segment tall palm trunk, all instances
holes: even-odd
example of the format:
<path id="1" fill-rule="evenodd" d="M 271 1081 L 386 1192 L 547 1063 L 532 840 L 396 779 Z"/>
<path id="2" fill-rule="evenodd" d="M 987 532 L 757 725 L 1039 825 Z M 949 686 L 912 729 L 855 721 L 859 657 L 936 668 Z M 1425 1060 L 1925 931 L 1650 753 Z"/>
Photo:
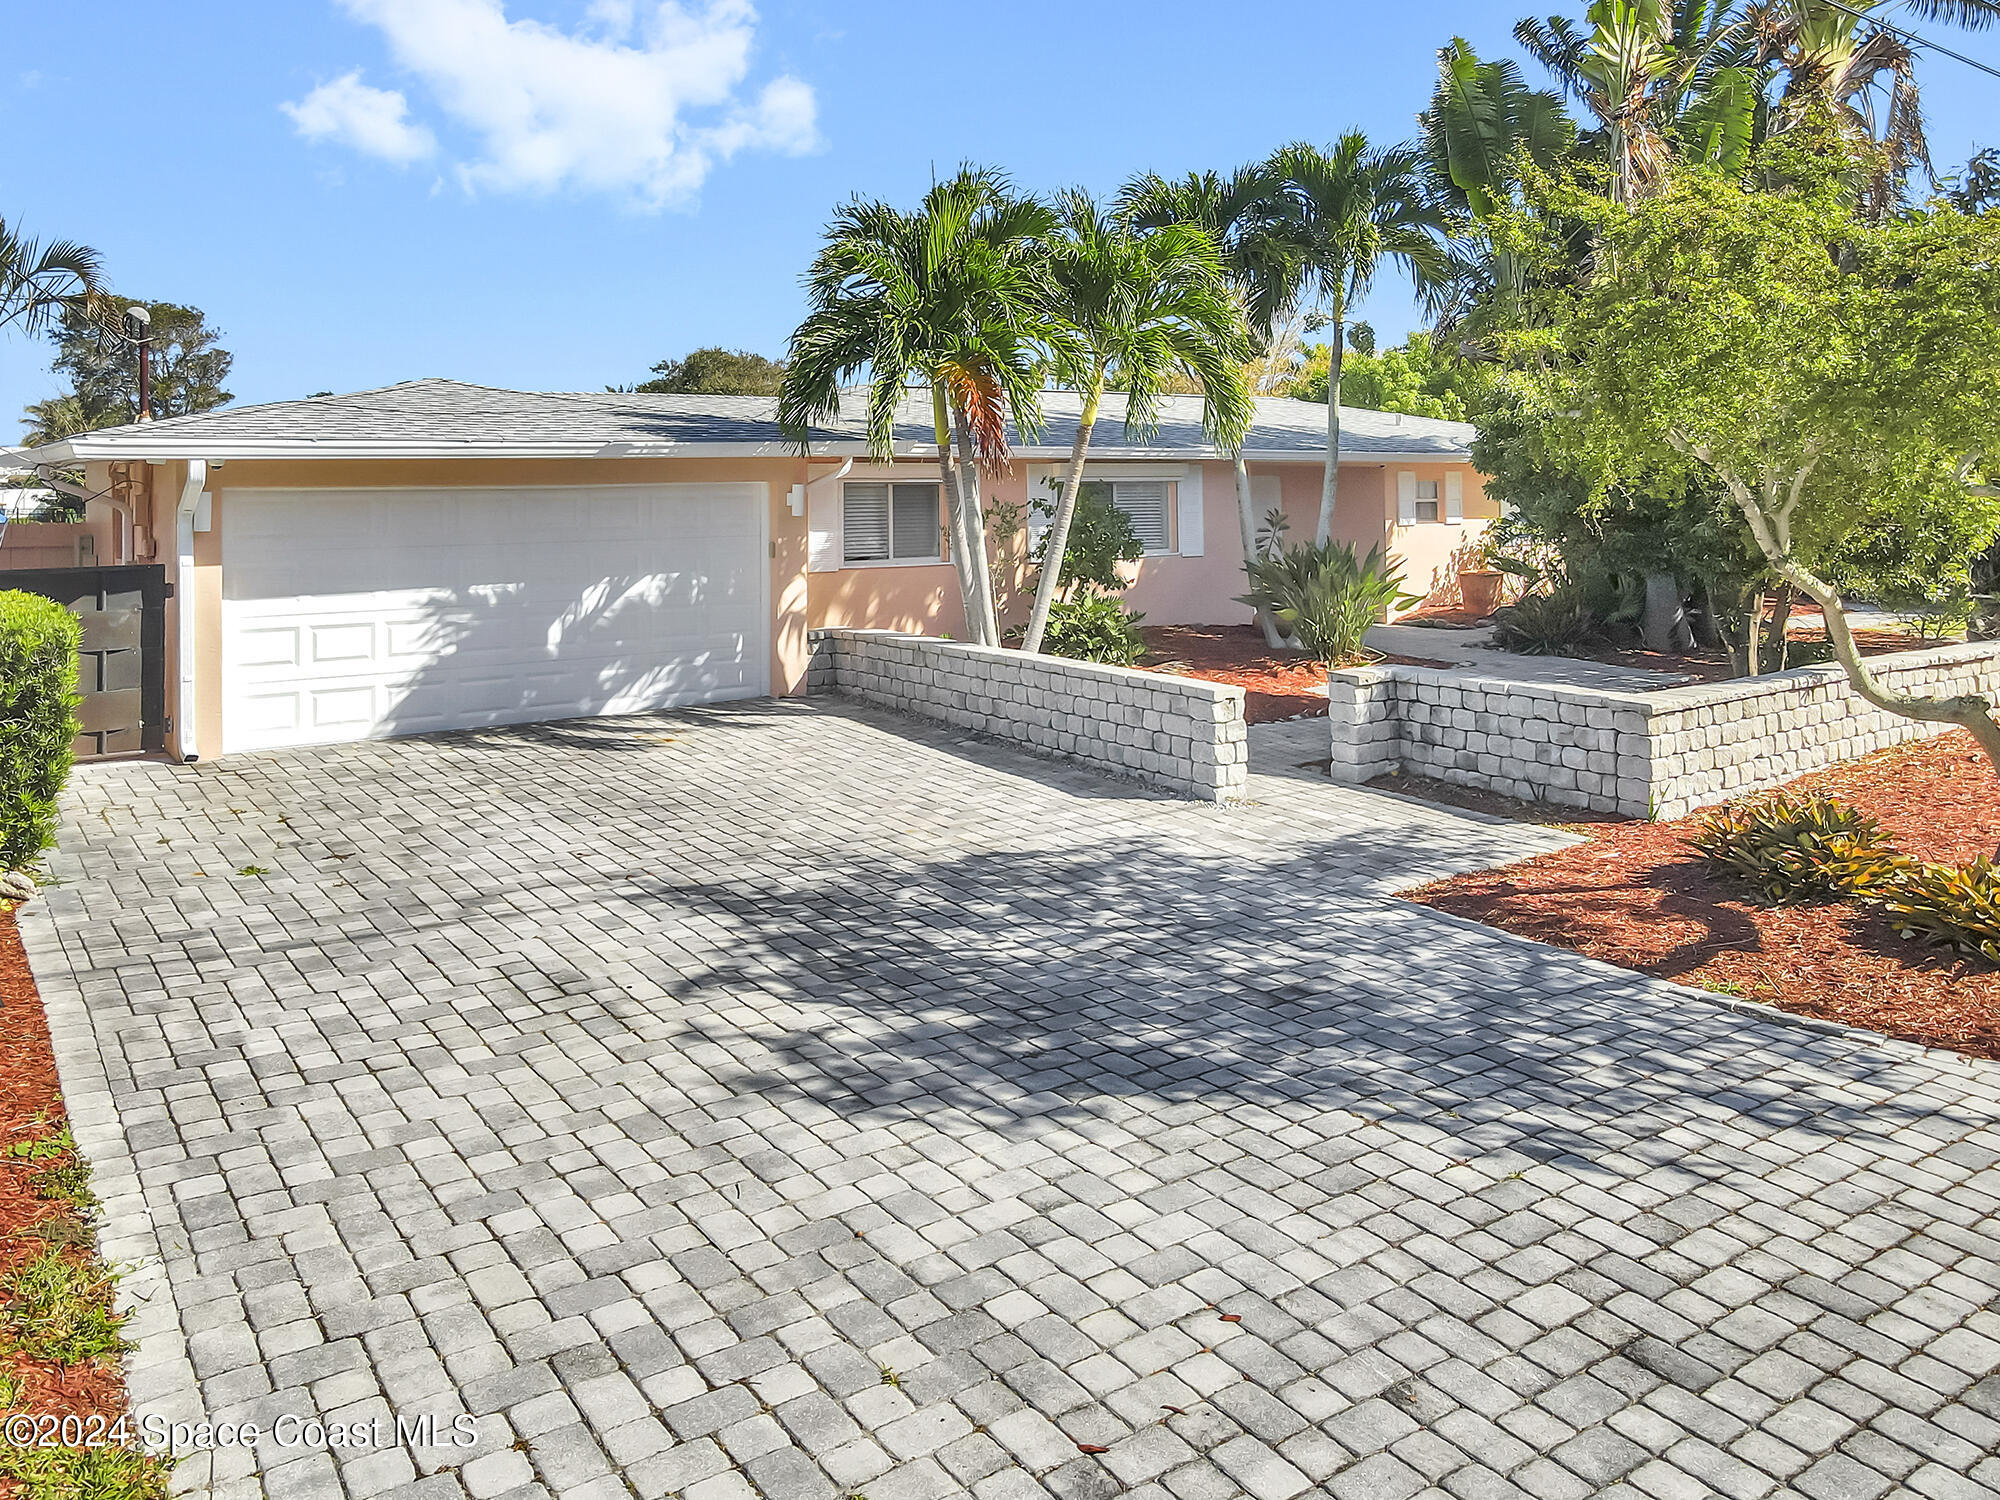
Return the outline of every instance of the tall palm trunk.
<path id="1" fill-rule="evenodd" d="M 1232 456 L 1243 558 L 1246 564 L 1256 556 L 1256 521 L 1252 488 L 1246 462 L 1240 450 Z M 1256 621 L 1262 630 L 1269 648 L 1276 649 L 1284 646 L 1285 638 L 1267 608 L 1257 607 Z"/>
<path id="2" fill-rule="evenodd" d="M 953 457 L 952 434 L 945 393 L 941 385 L 933 385 L 932 390 L 934 433 L 938 451 L 938 463 L 946 497 L 953 561 L 959 578 L 966 640 L 979 641 L 979 592 L 969 570 L 974 556 L 966 523 L 966 510 Z"/>
<path id="3" fill-rule="evenodd" d="M 966 412 L 954 405 L 952 415 L 958 448 L 958 482 L 970 575 L 968 630 L 975 644 L 991 647 L 999 645 L 999 630 L 991 593 L 981 488 L 981 474 Z M 960 580 L 964 588 L 967 581 L 963 568 Z"/>
<path id="4" fill-rule="evenodd" d="M 1316 543 L 1323 546 L 1331 539 L 1337 498 L 1341 432 L 1339 398 L 1340 384 L 1344 354 L 1344 307 L 1336 309 L 1331 324 L 1329 348 L 1329 381 L 1327 405 L 1327 448 L 1320 509 L 1315 535 Z"/>
<path id="5" fill-rule="evenodd" d="M 1070 460 L 1046 541 L 1034 602 L 1022 650 L 1039 653 L 1060 576 L 1085 461 L 1101 400 L 1102 382 L 1101 373 L 1084 395 Z"/>

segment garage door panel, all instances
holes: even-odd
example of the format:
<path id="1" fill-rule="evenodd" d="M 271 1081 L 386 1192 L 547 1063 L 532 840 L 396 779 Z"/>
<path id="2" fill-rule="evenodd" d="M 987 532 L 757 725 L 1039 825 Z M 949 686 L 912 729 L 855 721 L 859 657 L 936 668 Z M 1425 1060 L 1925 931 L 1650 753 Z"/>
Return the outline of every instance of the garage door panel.
<path id="1" fill-rule="evenodd" d="M 231 492 L 224 538 L 224 744 L 232 750 L 636 710 L 766 691 L 768 648 L 764 611 L 763 486 L 688 485 L 578 490 Z"/>

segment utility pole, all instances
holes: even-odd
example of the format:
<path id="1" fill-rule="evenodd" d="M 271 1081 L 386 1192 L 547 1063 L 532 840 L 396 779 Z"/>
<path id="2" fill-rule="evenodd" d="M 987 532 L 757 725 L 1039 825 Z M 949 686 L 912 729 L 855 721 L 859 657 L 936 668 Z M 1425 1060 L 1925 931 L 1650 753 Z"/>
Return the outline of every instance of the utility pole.
<path id="1" fill-rule="evenodd" d="M 126 310 L 126 318 L 129 325 L 136 330 L 132 335 L 137 348 L 138 422 L 152 421 L 151 401 L 150 313 L 142 304 L 136 304 Z"/>

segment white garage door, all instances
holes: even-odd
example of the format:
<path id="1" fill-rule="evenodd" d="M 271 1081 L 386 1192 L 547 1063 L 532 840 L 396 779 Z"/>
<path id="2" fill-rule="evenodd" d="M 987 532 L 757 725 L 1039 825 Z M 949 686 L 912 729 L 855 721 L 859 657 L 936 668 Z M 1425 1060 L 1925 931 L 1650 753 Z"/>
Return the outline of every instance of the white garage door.
<path id="1" fill-rule="evenodd" d="M 642 710 L 763 694 L 768 690 L 768 620 L 764 537 L 767 491 L 762 483 L 558 488 L 228 491 L 223 505 L 223 745 L 233 751 Z"/>

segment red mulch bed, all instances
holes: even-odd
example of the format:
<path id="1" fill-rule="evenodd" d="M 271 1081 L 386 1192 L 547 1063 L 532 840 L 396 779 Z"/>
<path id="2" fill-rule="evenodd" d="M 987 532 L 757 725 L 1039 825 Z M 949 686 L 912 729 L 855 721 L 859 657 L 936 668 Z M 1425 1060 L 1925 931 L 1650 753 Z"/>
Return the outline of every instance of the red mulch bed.
<path id="1" fill-rule="evenodd" d="M 1578 824 L 1582 844 L 1509 867 L 1447 879 L 1408 893 L 1412 900 L 1649 974 L 1766 1002 L 1784 1009 L 1980 1057 L 2000 1059 L 2000 970 L 1898 937 L 1882 922 L 1854 903 L 1766 908 L 1748 898 L 1742 885 L 1708 870 L 1682 841 L 1699 816 L 1675 821 Z M 1955 731 L 1935 739 L 1892 749 L 1794 781 L 1788 787 L 1838 797 L 1872 814 L 1903 852 L 1935 861 L 1964 862 L 2000 847 L 2000 782 L 1968 733 Z"/>
<path id="2" fill-rule="evenodd" d="M 55 1243 L 66 1244 L 79 1259 L 89 1254 L 95 1236 L 69 1203 L 41 1198 L 32 1181 L 38 1173 L 70 1164 L 68 1154 L 32 1159 L 14 1157 L 10 1149 L 18 1143 L 45 1139 L 62 1129 L 65 1118 L 46 1022 L 10 908 L 0 902 L 0 1153 L 0 1227 L 0 1275 L 8 1274 Z M 0 1369 L 20 1384 L 14 1412 L 115 1419 L 128 1408 L 120 1369 L 116 1360 L 100 1360 L 66 1367 L 30 1359 L 9 1347 L 0 1335 Z"/>
<path id="3" fill-rule="evenodd" d="M 1259 628 L 1232 624 L 1142 628 L 1149 650 L 1139 665 L 1146 670 L 1166 672 L 1240 686 L 1246 690 L 1246 721 L 1255 724 L 1328 714 L 1325 668 L 1303 652 L 1269 649 Z M 1415 657 L 1371 655 L 1370 660 L 1441 668 L 1448 663 Z"/>

